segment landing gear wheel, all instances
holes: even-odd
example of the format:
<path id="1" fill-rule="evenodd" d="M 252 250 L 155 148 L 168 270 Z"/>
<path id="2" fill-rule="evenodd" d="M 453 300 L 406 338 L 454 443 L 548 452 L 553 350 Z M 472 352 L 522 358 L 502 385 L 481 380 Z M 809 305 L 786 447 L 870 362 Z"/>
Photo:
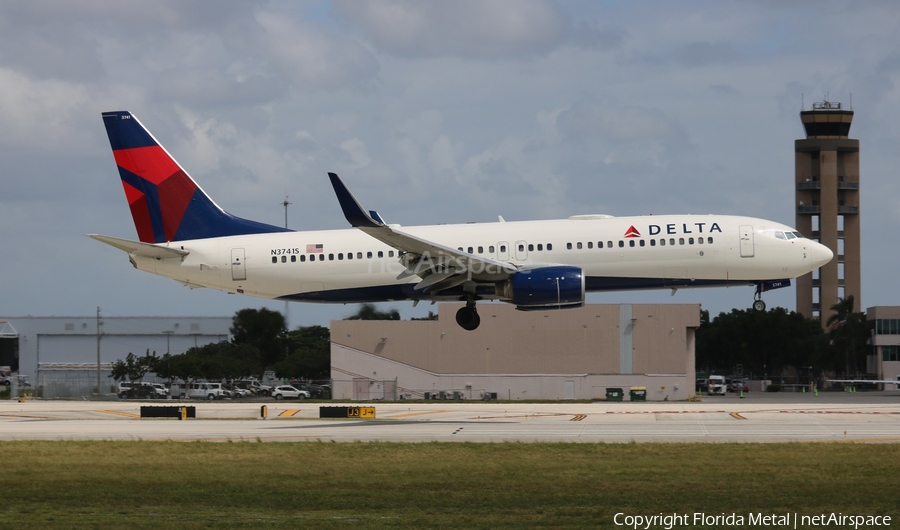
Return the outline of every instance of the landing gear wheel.
<path id="1" fill-rule="evenodd" d="M 459 326 L 468 331 L 476 330 L 480 324 L 480 318 L 473 303 L 471 307 L 467 306 L 459 309 L 456 315 L 456 320 Z"/>
<path id="2" fill-rule="evenodd" d="M 764 312 L 766 309 L 766 303 L 762 300 L 755 300 L 752 306 L 754 310 L 760 312 Z"/>

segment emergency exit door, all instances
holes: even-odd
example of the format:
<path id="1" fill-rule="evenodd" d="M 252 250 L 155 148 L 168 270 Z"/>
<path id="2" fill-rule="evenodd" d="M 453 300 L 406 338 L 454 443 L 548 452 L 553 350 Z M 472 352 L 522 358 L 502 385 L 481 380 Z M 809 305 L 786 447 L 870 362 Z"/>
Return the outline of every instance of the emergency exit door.
<path id="1" fill-rule="evenodd" d="M 232 277 L 234 281 L 241 281 L 246 280 L 245 249 L 241 248 L 234 248 L 231 252 L 231 261 Z"/>
<path id="2" fill-rule="evenodd" d="M 754 235 L 752 226 L 748 225 L 742 225 L 739 227 L 740 235 L 740 257 L 754 257 Z"/>

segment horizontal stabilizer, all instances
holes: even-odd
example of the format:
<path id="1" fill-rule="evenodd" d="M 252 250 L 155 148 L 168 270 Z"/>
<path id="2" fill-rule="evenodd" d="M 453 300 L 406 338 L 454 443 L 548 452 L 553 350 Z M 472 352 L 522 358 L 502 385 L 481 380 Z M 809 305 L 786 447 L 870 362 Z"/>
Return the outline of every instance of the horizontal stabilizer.
<path id="1" fill-rule="evenodd" d="M 89 237 L 134 255 L 142 256 L 159 259 L 176 258 L 182 258 L 190 253 L 184 249 L 162 246 L 125 239 L 95 234 L 88 234 Z"/>

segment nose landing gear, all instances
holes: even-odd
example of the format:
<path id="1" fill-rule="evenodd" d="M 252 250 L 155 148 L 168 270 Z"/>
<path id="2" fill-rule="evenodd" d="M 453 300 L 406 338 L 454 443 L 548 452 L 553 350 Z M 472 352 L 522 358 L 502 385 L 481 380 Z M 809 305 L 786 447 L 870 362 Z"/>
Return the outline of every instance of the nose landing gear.
<path id="1" fill-rule="evenodd" d="M 756 289 L 754 296 L 754 301 L 752 305 L 753 310 L 760 312 L 764 312 L 766 309 L 766 303 L 762 299 L 762 293 L 766 290 L 764 284 L 760 283 L 761 284 L 757 284 Z"/>

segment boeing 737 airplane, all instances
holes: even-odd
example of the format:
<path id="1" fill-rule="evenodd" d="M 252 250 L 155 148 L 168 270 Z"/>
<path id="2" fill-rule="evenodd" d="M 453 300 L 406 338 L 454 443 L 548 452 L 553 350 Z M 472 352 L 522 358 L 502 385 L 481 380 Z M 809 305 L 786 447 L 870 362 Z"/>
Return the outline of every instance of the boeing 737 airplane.
<path id="1" fill-rule="evenodd" d="M 521 310 L 546 310 L 582 307 L 586 292 L 615 290 L 660 289 L 743 285 L 756 287 L 754 309 L 765 310 L 762 292 L 791 285 L 789 280 L 827 264 L 833 257 L 831 250 L 784 225 L 756 218 L 719 215 L 661 215 L 630 217 L 582 215 L 556 220 L 465 224 L 400 227 L 363 208 L 336 174 L 328 175 L 346 219 L 354 229 L 319 231 L 294 231 L 233 216 L 215 204 L 131 112 L 117 111 L 102 114 L 139 241 L 93 234 L 89 236 L 126 252 L 135 268 L 170 278 L 190 287 L 206 287 L 269 299 L 314 302 L 349 303 L 402 300 L 423 301 L 461 300 L 467 303 L 457 312 L 457 323 L 468 331 L 480 326 L 475 301 L 486 299 L 511 303 Z"/>

